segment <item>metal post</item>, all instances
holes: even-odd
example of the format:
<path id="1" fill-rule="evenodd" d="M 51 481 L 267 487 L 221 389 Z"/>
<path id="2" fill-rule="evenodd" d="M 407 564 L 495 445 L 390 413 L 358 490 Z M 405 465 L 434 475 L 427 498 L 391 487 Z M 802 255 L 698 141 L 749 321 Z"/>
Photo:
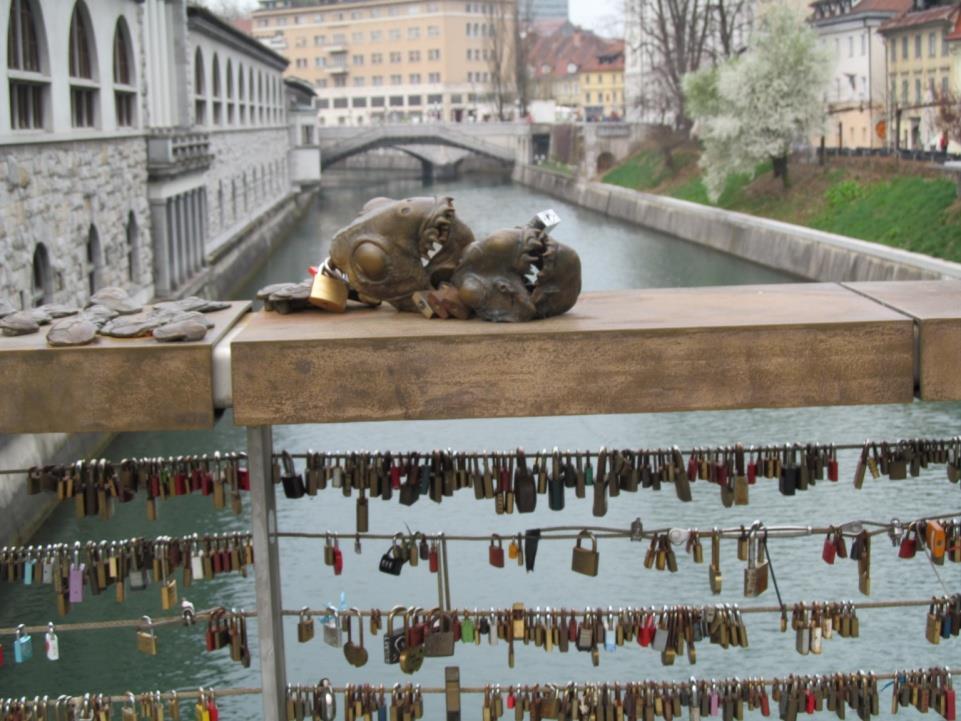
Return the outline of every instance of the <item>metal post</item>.
<path id="1" fill-rule="evenodd" d="M 247 427 L 247 446 L 251 491 L 251 517 L 255 562 L 257 617 L 264 721 L 281 721 L 286 718 L 286 678 L 279 554 L 277 537 L 269 535 L 276 532 L 276 514 L 274 490 L 272 483 L 272 426 Z"/>

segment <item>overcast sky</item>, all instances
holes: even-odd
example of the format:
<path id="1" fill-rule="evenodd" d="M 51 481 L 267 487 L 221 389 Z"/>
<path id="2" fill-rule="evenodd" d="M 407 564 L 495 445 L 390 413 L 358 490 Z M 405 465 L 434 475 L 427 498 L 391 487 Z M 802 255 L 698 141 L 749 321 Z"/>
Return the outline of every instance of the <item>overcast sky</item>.
<path id="1" fill-rule="evenodd" d="M 592 29 L 602 34 L 609 36 L 619 34 L 622 21 L 623 0 L 569 0 L 571 20 L 575 23 Z M 240 9 L 249 10 L 255 8 L 258 4 L 253 0 L 213 0 L 206 3 L 214 8 L 220 4 L 231 5 Z"/>

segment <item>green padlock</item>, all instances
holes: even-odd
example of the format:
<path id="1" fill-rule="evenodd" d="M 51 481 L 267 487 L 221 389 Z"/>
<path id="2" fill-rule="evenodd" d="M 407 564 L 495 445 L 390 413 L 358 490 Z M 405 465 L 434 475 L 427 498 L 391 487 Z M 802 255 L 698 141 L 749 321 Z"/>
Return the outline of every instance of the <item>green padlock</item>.
<path id="1" fill-rule="evenodd" d="M 465 643 L 473 643 L 475 639 L 475 626 L 471 616 L 467 614 L 461 624 L 461 641 Z"/>

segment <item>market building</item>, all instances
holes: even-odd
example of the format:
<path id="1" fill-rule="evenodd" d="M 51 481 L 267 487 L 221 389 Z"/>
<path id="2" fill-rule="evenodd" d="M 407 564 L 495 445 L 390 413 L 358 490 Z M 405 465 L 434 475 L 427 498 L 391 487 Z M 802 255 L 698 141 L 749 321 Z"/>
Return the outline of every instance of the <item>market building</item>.
<path id="1" fill-rule="evenodd" d="M 7 44 L 0 61 L 10 107 L 0 113 L 0 146 L 4 148 L 3 180 L 0 184 L 0 296 L 26 307 L 53 301 L 78 305 L 103 286 L 120 285 L 142 300 L 180 295 L 227 283 L 237 263 L 251 263 L 251 250 L 293 213 L 296 201 L 288 165 L 290 146 L 282 79 L 287 60 L 202 8 L 191 6 L 184 0 L 103 0 L 65 4 L 56 0 L 11 0 L 9 12 L 0 15 L 0 36 Z"/>

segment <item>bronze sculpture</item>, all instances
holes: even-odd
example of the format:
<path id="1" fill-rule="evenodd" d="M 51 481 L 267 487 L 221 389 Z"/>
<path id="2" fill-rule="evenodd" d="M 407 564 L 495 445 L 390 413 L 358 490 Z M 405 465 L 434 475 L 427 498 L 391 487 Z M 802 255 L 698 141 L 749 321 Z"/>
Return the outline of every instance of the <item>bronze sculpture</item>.
<path id="1" fill-rule="evenodd" d="M 550 237 L 550 232 L 559 221 L 553 211 L 541 212 L 527 226 L 498 230 L 481 240 L 475 240 L 472 231 L 456 215 L 451 197 L 423 197 L 398 200 L 378 197 L 367 202 L 356 219 L 333 236 L 329 258 L 322 264 L 313 282 L 309 298 L 311 304 L 327 310 L 344 311 L 348 298 L 372 305 L 385 302 L 402 311 L 419 311 L 428 316 L 467 318 L 474 314 L 485 320 L 497 322 L 522 322 L 561 314 L 573 307 L 581 288 L 581 267 L 577 252 Z M 267 306 L 285 310 L 299 309 L 303 305 L 291 306 L 263 291 L 257 296 L 267 300 Z"/>

